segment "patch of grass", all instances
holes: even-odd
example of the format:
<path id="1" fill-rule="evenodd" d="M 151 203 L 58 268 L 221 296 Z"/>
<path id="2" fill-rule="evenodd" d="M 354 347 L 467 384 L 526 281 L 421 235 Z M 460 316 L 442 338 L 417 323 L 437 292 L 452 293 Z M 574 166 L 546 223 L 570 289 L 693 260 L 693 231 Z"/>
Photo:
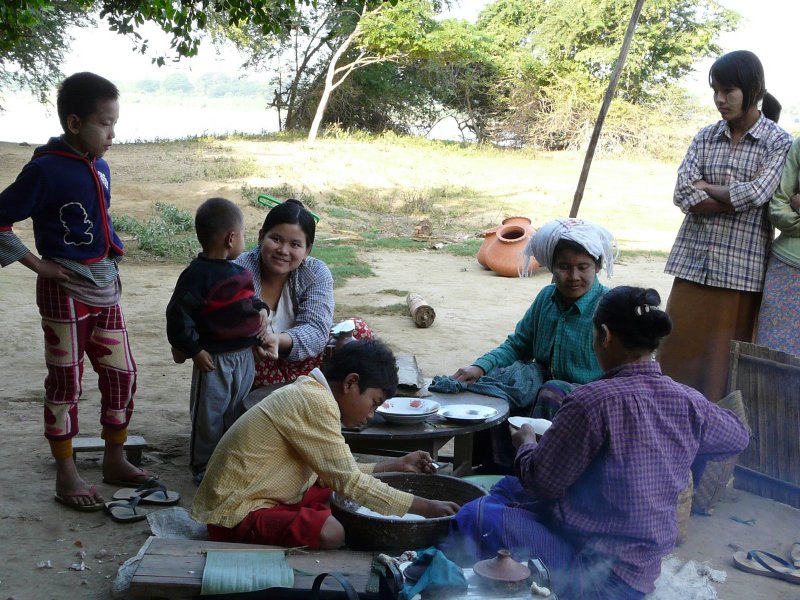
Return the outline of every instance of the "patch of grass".
<path id="1" fill-rule="evenodd" d="M 331 205 L 341 207 L 347 209 L 353 209 L 368 212 L 387 213 L 391 213 L 391 202 L 387 199 L 383 198 L 378 190 L 361 185 L 354 185 L 349 187 L 333 191 L 329 194 L 328 201 Z"/>
<path id="2" fill-rule="evenodd" d="M 228 156 L 216 156 L 210 160 L 210 164 L 204 164 L 201 177 L 207 180 L 223 180 L 238 179 L 260 175 L 260 170 L 256 161 L 252 158 L 248 157 L 240 159 Z"/>
<path id="3" fill-rule="evenodd" d="M 241 187 L 240 191 L 242 198 L 246 201 L 248 205 L 266 210 L 268 206 L 261 204 L 258 200 L 258 196 L 264 194 L 282 202 L 286 199 L 293 198 L 301 201 L 307 207 L 313 210 L 317 205 L 317 201 L 304 184 L 299 189 L 286 183 L 276 186 L 254 186 L 244 183 Z"/>
<path id="4" fill-rule="evenodd" d="M 362 247 L 369 249 L 416 251 L 426 249 L 426 244 L 407 237 L 374 237 L 367 235 L 362 243 Z"/>
<path id="5" fill-rule="evenodd" d="M 337 218 L 350 220 L 354 220 L 358 219 L 358 215 L 351 211 L 343 208 L 333 207 L 327 210 L 328 215 L 333 218 Z"/>
<path id="6" fill-rule="evenodd" d="M 484 239 L 470 239 L 458 243 L 446 245 L 443 249 L 448 253 L 458 256 L 473 256 L 477 255 L 479 249 Z"/>
<path id="7" fill-rule="evenodd" d="M 387 294 L 402 297 L 406 297 L 409 292 L 405 290 L 401 290 L 392 288 L 388 289 L 381 290 L 377 293 Z"/>
<path id="8" fill-rule="evenodd" d="M 319 243 L 314 245 L 312 255 L 325 262 L 332 272 L 335 287 L 341 286 L 351 277 L 367 277 L 375 275 L 369 265 L 357 256 L 357 248 L 352 245 L 331 243 L 327 244 Z"/>
<path id="9" fill-rule="evenodd" d="M 397 316 L 401 315 L 405 316 L 409 316 L 409 310 L 406 303 L 398 303 L 390 305 L 382 306 L 369 305 L 365 304 L 359 305 L 337 305 L 336 310 L 337 314 L 373 315 L 374 316 Z"/>
<path id="10" fill-rule="evenodd" d="M 200 247 L 194 235 L 194 219 L 192 213 L 180 209 L 173 205 L 158 202 L 154 205 L 157 215 L 143 223 L 127 215 L 112 218 L 114 227 L 117 231 L 129 233 L 135 236 L 138 243 L 136 253 L 148 256 L 162 257 L 177 262 L 183 262 L 194 257 L 199 252 Z"/>
<path id="11" fill-rule="evenodd" d="M 670 251 L 665 250 L 645 249 L 631 249 L 621 248 L 619 258 L 622 260 L 629 258 L 643 258 L 664 259 L 668 258 Z"/>

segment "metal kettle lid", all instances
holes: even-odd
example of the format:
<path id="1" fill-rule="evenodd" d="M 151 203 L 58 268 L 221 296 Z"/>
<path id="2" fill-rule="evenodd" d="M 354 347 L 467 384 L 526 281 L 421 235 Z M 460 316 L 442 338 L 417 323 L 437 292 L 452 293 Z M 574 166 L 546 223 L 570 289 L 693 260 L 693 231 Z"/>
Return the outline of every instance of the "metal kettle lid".
<path id="1" fill-rule="evenodd" d="M 472 567 L 475 574 L 490 580 L 504 582 L 520 582 L 525 580 L 529 577 L 531 573 L 529 568 L 513 559 L 509 550 L 500 548 L 494 558 L 481 561 L 477 563 Z"/>

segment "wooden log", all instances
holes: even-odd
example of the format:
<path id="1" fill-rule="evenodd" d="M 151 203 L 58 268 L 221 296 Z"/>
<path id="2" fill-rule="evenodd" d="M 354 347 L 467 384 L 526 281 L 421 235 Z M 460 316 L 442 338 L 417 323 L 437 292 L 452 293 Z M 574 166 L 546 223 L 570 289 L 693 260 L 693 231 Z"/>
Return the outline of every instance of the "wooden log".
<path id="1" fill-rule="evenodd" d="M 411 292 L 407 295 L 406 302 L 416 326 L 420 328 L 427 328 L 431 326 L 435 319 L 435 311 L 420 294 Z"/>

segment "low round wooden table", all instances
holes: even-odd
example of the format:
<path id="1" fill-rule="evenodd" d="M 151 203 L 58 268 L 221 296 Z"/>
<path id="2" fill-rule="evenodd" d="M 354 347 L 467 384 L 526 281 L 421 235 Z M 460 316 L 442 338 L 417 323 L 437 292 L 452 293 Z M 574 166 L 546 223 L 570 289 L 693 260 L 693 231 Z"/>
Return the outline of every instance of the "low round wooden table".
<path id="1" fill-rule="evenodd" d="M 401 456 L 411 451 L 423 450 L 428 452 L 438 461 L 438 450 L 454 437 L 453 473 L 459 476 L 468 475 L 472 469 L 473 433 L 490 428 L 503 422 L 509 416 L 509 407 L 506 401 L 498 398 L 469 392 L 461 392 L 456 394 L 434 393 L 430 396 L 425 398 L 439 403 L 443 408 L 450 405 L 463 404 L 482 405 L 491 407 L 497 410 L 497 414 L 483 421 L 468 423 L 457 423 L 450 421 L 437 414 L 422 423 L 410 424 L 399 424 L 386 422 L 379 414 L 364 428 L 358 431 L 343 429 L 342 432 L 352 451 L 356 453 L 389 456 Z"/>

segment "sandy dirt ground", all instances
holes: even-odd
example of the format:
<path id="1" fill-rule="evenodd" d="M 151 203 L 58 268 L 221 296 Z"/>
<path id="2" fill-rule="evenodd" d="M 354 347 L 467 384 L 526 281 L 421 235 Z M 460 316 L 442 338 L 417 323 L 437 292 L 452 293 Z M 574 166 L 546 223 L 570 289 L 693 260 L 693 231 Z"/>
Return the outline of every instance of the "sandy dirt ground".
<path id="1" fill-rule="evenodd" d="M 42 433 L 41 419 L 44 375 L 43 344 L 39 319 L 34 300 L 34 274 L 17 264 L 0 271 L 0 440 L 0 593 L 0 599 L 107 598 L 119 564 L 137 552 L 149 533 L 146 523 L 117 524 L 102 513 L 77 513 L 53 502 L 55 467 Z M 396 289 L 420 292 L 436 309 L 436 323 L 429 329 L 416 329 L 408 316 L 366 317 L 373 329 L 398 352 L 414 353 L 425 375 L 449 374 L 504 339 L 549 277 L 544 272 L 527 279 L 503 279 L 481 269 L 473 259 L 432 251 L 411 253 L 375 252 L 364 255 L 376 277 L 352 279 L 335 292 L 339 305 L 395 304 L 398 298 L 382 291 Z M 187 455 L 189 435 L 188 395 L 191 367 L 172 363 L 165 334 L 164 310 L 182 265 L 123 262 L 123 303 L 139 373 L 136 409 L 129 433 L 146 437 L 149 445 L 144 464 L 182 494 L 181 506 L 189 508 L 195 489 L 190 480 Z M 787 600 L 800 598 L 800 590 L 789 583 L 746 574 L 731 567 L 732 544 L 785 554 L 793 541 L 800 539 L 800 511 L 736 490 L 712 517 L 692 516 L 688 542 L 676 551 L 680 559 L 705 561 L 729 574 L 727 582 L 717 585 L 719 597 L 728 600 L 763 599 Z M 205 182 L 171 187 L 136 181 L 136 175 L 123 176 L 115 196 L 124 198 L 127 214 L 144 215 L 154 194 L 167 201 L 198 195 L 225 194 L 235 186 Z M 663 260 L 627 259 L 623 253 L 611 283 L 644 285 L 658 288 L 665 301 L 672 280 L 663 274 Z M 99 435 L 99 397 L 93 372 L 87 365 L 80 411 L 81 435 Z M 15 176 L 31 149 L 0 145 L 0 186 L 4 187 Z M 109 499 L 115 489 L 101 483 L 100 454 L 80 453 L 78 465 L 86 480 L 98 483 L 99 491 Z M 86 570 L 69 570 L 80 550 L 86 552 Z M 16 229 L 27 243 L 32 241 L 28 223 Z M 750 526 L 731 518 L 754 520 Z M 37 567 L 49 560 L 50 568 Z M 104 549 L 106 557 L 95 558 Z"/>

